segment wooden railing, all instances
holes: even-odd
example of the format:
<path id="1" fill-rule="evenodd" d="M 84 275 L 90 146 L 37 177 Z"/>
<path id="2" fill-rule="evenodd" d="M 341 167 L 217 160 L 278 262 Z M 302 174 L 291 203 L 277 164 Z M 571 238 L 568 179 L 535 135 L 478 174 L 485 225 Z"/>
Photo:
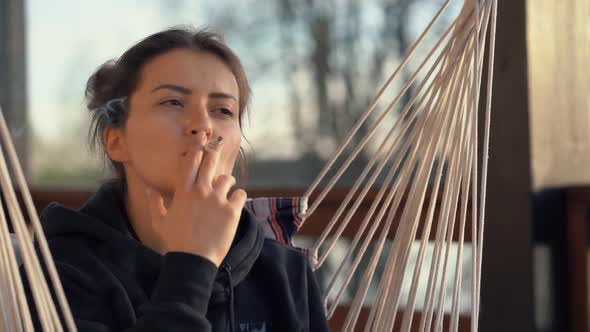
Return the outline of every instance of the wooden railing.
<path id="1" fill-rule="evenodd" d="M 567 275 L 568 279 L 567 290 L 569 298 L 569 324 L 572 332 L 585 332 L 590 331 L 589 316 L 589 298 L 590 296 L 588 283 L 589 279 L 589 261 L 588 250 L 590 211 L 590 187 L 576 187 L 567 190 L 566 233 L 567 257 L 566 256 L 568 270 Z"/>

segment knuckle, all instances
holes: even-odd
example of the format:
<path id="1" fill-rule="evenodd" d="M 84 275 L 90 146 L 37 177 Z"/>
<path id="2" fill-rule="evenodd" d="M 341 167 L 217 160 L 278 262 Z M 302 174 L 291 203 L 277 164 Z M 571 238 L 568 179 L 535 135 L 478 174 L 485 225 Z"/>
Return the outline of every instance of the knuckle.
<path id="1" fill-rule="evenodd" d="M 233 186 L 235 183 L 235 179 L 233 176 L 224 174 L 218 176 L 215 182 L 215 187 Z"/>
<path id="2" fill-rule="evenodd" d="M 193 190 L 194 195 L 199 198 L 203 198 L 207 196 L 208 196 L 209 191 L 205 186 L 201 185 L 196 185 Z"/>
<path id="3" fill-rule="evenodd" d="M 218 206 L 222 206 L 225 205 L 226 201 L 221 195 L 215 195 L 214 201 Z"/>
<path id="4" fill-rule="evenodd" d="M 218 175 L 215 180 L 218 185 L 223 183 L 228 180 L 227 179 L 226 175 L 222 174 L 223 175 Z"/>
<path id="5" fill-rule="evenodd" d="M 234 192 L 237 198 L 244 199 L 247 197 L 247 193 L 242 189 L 236 189 Z"/>
<path id="6" fill-rule="evenodd" d="M 230 182 L 231 184 L 233 177 L 233 176 L 225 174 L 221 175 L 220 176 L 220 180 L 224 182 Z"/>
<path id="7" fill-rule="evenodd" d="M 225 209 L 226 212 L 228 216 L 232 219 L 236 219 L 240 217 L 241 213 L 241 209 L 237 209 L 228 204 Z"/>

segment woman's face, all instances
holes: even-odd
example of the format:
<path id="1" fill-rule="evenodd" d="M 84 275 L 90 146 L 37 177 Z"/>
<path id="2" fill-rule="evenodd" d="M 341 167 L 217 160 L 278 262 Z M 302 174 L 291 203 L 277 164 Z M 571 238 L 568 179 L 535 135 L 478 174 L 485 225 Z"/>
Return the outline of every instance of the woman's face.
<path id="1" fill-rule="evenodd" d="M 189 148 L 197 141 L 193 131 L 205 131 L 208 140 L 223 136 L 223 142 L 216 174 L 231 174 L 238 154 L 241 141 L 241 132 L 239 124 L 239 91 L 235 77 L 227 65 L 220 59 L 211 53 L 188 50 L 174 50 L 153 58 L 142 69 L 137 88 L 130 97 L 130 111 L 126 126 L 121 132 L 120 153 L 128 181 L 139 180 L 166 195 L 173 194 L 179 171 L 179 162 Z"/>

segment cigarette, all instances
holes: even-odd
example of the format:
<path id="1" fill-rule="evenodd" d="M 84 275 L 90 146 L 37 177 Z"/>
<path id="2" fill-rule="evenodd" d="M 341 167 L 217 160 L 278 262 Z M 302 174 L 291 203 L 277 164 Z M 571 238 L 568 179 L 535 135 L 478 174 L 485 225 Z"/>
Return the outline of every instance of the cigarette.
<path id="1" fill-rule="evenodd" d="M 213 149 L 217 148 L 217 147 L 221 142 L 223 140 L 222 136 L 218 136 L 217 138 L 214 138 L 209 141 L 206 146 L 207 146 L 208 149 Z"/>

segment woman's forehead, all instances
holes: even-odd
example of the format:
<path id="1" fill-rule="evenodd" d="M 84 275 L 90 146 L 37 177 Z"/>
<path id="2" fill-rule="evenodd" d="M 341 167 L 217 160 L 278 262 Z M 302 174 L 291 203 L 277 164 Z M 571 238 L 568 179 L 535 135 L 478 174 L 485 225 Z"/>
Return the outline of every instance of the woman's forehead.
<path id="1" fill-rule="evenodd" d="M 149 61 L 143 66 L 141 75 L 140 84 L 138 88 L 144 91 L 151 91 L 155 88 L 164 84 L 171 84 L 183 87 L 198 93 L 223 92 L 238 97 L 238 87 L 236 79 L 229 67 L 218 57 L 210 52 L 187 50 L 174 50 L 158 56 Z"/>

